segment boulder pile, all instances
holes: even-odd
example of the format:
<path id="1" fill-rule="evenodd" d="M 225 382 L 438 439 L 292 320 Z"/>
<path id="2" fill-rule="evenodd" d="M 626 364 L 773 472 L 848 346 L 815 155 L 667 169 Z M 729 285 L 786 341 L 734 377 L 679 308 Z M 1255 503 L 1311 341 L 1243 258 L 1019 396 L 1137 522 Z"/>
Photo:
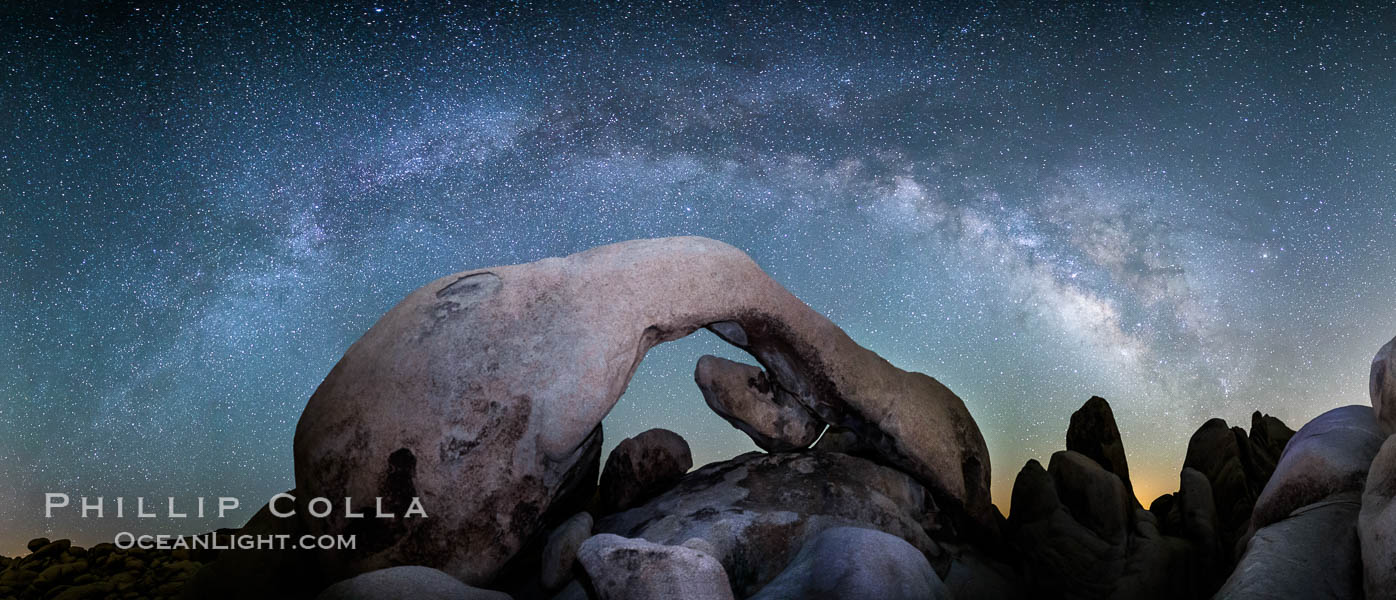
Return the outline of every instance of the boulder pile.
<path id="1" fill-rule="evenodd" d="M 216 556 L 217 551 L 180 549 L 166 550 L 148 550 L 137 547 L 122 550 L 111 543 L 100 543 L 88 548 L 73 545 L 69 539 L 52 540 L 37 537 L 26 544 L 30 554 L 12 559 L 0 557 L 0 598 L 73 600 L 91 598 L 137 599 L 178 597 L 191 577 Z"/>

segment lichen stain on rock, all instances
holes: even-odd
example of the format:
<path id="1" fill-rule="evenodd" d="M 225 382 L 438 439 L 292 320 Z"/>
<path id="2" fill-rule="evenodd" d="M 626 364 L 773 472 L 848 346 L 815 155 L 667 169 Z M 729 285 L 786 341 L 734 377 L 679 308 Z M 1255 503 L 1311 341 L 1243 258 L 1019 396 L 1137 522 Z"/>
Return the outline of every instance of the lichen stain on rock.
<path id="1" fill-rule="evenodd" d="M 486 271 L 463 276 L 437 291 L 435 295 L 439 301 L 432 304 L 432 315 L 437 321 L 447 319 L 494 295 L 501 286 L 501 278 L 492 272 Z"/>

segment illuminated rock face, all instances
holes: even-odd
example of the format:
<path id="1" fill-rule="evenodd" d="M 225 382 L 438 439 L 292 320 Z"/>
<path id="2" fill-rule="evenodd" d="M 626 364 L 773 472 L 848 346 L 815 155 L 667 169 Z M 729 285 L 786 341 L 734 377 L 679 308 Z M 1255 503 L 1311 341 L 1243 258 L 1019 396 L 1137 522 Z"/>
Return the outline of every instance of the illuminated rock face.
<path id="1" fill-rule="evenodd" d="M 297 427 L 294 450 L 297 487 L 308 497 L 382 498 L 390 509 L 419 497 L 428 518 L 392 520 L 308 519 L 305 524 L 314 533 L 354 533 L 360 537 L 355 551 L 325 554 L 324 565 L 338 576 L 401 564 L 434 566 L 468 583 L 486 583 L 546 523 L 576 513 L 575 498 L 588 495 L 599 455 L 601 420 L 616 403 L 648 348 L 706 327 L 752 355 L 765 369 L 767 382 L 820 420 L 850 430 L 886 461 L 916 478 L 939 498 L 942 511 L 990 531 L 995 524 L 989 494 L 990 462 L 981 433 L 960 399 L 930 376 L 902 371 L 850 339 L 842 330 L 780 286 L 740 250 L 713 240 L 689 237 L 631 241 L 527 264 L 466 271 L 438 279 L 409 294 L 352 346 L 311 397 Z"/>

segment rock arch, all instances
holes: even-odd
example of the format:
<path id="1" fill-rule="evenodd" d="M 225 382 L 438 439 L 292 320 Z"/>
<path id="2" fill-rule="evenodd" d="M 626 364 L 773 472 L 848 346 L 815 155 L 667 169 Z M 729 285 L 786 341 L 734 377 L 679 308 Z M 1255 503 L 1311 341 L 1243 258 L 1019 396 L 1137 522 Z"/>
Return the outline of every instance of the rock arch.
<path id="1" fill-rule="evenodd" d="M 351 498 L 355 508 L 371 507 L 378 496 L 395 503 L 408 491 L 420 497 L 429 518 L 387 521 L 345 518 L 342 512 L 304 522 L 312 533 L 360 533 L 356 550 L 326 555 L 324 563 L 334 577 L 405 563 L 437 567 L 470 584 L 485 584 L 539 529 L 550 507 L 586 478 L 585 468 L 600 450 L 600 423 L 621 395 L 647 349 L 705 327 L 751 354 L 765 369 L 751 402 L 767 402 L 798 420 L 802 410 L 819 421 L 853 429 L 889 463 L 916 477 L 937 495 L 941 510 L 963 515 L 965 523 L 994 528 L 989 493 L 990 462 L 982 435 L 960 398 L 930 376 L 901 370 L 854 342 L 842 330 L 776 283 L 740 250 L 708 238 L 682 237 L 624 242 L 526 264 L 467 271 L 438 279 L 410 293 L 352 345 L 311 397 L 297 425 L 294 446 L 297 498 Z M 710 377 L 704 393 L 748 394 L 741 378 Z M 747 433 L 771 436 L 758 426 Z"/>

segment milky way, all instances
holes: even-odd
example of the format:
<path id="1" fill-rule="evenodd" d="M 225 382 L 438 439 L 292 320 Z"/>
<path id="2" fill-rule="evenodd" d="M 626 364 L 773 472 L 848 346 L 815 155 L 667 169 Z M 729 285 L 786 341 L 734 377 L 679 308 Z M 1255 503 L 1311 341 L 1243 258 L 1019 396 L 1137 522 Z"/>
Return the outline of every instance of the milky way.
<path id="1" fill-rule="evenodd" d="M 742 248 L 793 292 L 895 365 L 937 377 L 963 397 L 990 444 L 995 502 L 1004 507 L 1017 468 L 1063 447 L 1068 414 L 1093 394 L 1113 403 L 1142 502 L 1173 489 L 1188 437 L 1209 416 L 1244 425 L 1258 408 L 1296 427 L 1331 406 L 1365 402 L 1370 356 L 1396 332 L 1396 60 L 1389 12 L 1324 7 L 1168 8 L 1112 2 L 1068 7 L 974 6 L 748 9 L 715 6 L 416 8 L 395 4 L 333 9 L 164 7 L 3 11 L 0 161 L 0 521 L 0 553 L 13 554 L 33 535 L 69 537 L 88 544 L 130 528 L 178 533 L 239 524 L 272 494 L 292 487 L 291 437 L 304 402 L 345 349 L 405 293 L 444 273 L 561 255 L 624 239 L 687 234 L 710 236 Z M 690 374 L 700 353 L 740 357 L 706 332 L 653 350 L 606 424 L 607 446 L 650 427 L 670 427 L 691 441 L 698 465 L 755 448 L 705 406 Z M 44 491 L 96 496 L 238 496 L 245 504 L 234 517 L 153 524 L 41 516 Z"/>

